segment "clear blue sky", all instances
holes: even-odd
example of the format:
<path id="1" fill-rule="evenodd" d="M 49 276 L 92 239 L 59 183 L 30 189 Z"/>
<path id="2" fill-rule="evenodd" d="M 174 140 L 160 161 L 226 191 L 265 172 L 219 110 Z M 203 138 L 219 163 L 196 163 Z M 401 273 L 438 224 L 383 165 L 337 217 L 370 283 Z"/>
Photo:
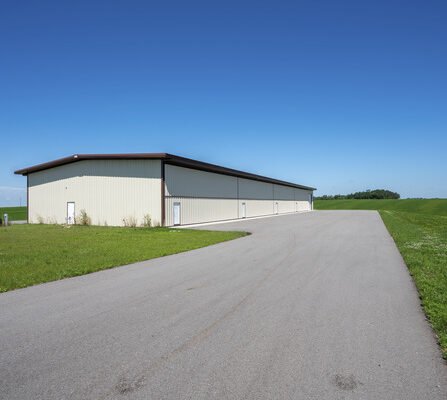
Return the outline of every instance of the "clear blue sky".
<path id="1" fill-rule="evenodd" d="M 74 153 L 121 152 L 169 152 L 218 164 L 318 187 L 317 195 L 351 192 L 371 188 L 389 188 L 409 197 L 447 197 L 447 1 L 261 1 L 150 2 L 146 1 L 9 2 L 3 3 L 0 18 L 0 131 L 2 150 L 0 161 L 0 205 L 18 204 L 26 179 L 12 174 L 13 170 Z"/>

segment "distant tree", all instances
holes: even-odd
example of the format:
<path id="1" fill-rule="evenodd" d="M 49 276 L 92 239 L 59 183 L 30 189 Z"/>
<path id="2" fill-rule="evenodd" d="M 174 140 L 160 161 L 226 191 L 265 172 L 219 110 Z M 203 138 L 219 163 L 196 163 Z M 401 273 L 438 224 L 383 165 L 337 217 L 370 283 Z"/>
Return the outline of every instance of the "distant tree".
<path id="1" fill-rule="evenodd" d="M 338 194 L 334 195 L 324 195 L 319 197 L 315 197 L 315 199 L 320 200 L 325 200 L 348 199 L 399 199 L 400 195 L 396 192 L 393 192 L 389 190 L 383 189 L 377 189 L 371 190 L 367 190 L 362 192 L 357 192 L 345 195 Z"/>

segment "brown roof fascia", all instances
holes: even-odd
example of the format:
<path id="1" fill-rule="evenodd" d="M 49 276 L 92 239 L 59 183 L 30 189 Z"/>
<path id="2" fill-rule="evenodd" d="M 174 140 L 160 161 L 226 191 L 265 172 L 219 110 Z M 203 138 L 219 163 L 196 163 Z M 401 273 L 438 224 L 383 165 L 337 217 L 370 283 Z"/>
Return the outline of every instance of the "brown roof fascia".
<path id="1" fill-rule="evenodd" d="M 29 173 L 36 172 L 47 169 L 71 163 L 78 161 L 87 160 L 116 159 L 160 159 L 165 157 L 166 153 L 125 153 L 121 154 L 76 154 L 44 163 L 21 169 L 14 172 L 16 174 L 22 175 L 26 175 Z"/>

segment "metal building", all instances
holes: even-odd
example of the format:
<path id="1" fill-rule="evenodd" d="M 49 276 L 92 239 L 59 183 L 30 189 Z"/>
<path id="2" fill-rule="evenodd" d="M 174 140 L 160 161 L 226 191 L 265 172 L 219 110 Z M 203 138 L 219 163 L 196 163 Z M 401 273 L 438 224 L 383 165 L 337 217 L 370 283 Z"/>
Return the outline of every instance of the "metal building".
<path id="1" fill-rule="evenodd" d="M 29 223 L 74 223 L 83 209 L 90 218 L 92 224 L 118 226 L 131 222 L 141 225 L 149 215 L 153 225 L 172 226 L 305 211 L 311 210 L 313 206 L 313 188 L 223 167 L 165 153 L 143 153 L 139 154 L 79 154 L 22 169 L 14 173 L 27 176 L 28 219 Z"/>

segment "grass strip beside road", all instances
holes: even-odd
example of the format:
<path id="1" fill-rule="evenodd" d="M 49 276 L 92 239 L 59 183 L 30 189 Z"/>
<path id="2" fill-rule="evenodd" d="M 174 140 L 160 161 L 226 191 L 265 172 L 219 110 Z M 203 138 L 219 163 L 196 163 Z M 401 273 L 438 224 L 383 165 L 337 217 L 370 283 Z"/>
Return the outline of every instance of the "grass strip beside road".
<path id="1" fill-rule="evenodd" d="M 118 266 L 199 248 L 245 236 L 245 232 L 234 232 L 157 228 L 127 228 L 111 227 L 40 225 L 15 225 L 0 228 L 0 292 L 3 292 L 36 284 L 85 274 Z"/>
<path id="2" fill-rule="evenodd" d="M 398 247 L 413 278 L 419 292 L 423 308 L 438 337 L 444 358 L 447 358 L 447 217 L 384 210 L 379 213 Z"/>

